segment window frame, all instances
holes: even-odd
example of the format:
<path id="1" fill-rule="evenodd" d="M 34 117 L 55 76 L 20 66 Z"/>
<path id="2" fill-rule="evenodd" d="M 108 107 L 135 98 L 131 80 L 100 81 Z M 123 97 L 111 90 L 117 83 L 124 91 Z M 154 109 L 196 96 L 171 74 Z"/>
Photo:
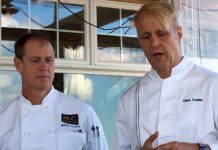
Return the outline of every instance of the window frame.
<path id="1" fill-rule="evenodd" d="M 56 58 L 55 63 L 55 73 L 74 73 L 89 74 L 104 75 L 127 76 L 137 76 L 135 77 L 143 76 L 146 72 L 150 70 L 151 66 L 148 64 L 129 63 L 105 62 L 97 62 L 97 32 L 96 28 L 85 23 L 84 25 L 85 29 L 84 31 L 85 37 L 84 35 L 85 47 L 85 60 L 81 61 L 75 60 L 69 60 L 62 58 Z M 132 10 L 138 10 L 142 4 L 129 3 L 123 2 L 106 1 L 96 0 L 60 0 L 62 3 L 84 5 L 84 19 L 89 22 L 93 24 L 97 24 L 97 14 L 96 10 L 97 6 L 104 7 L 121 9 Z M 15 70 L 14 66 L 13 61 L 14 56 L 6 56 L 0 55 L 0 70 Z M 51 30 L 56 32 L 57 40 L 59 40 L 59 34 L 60 30 L 58 25 L 58 21 L 59 13 L 56 17 L 57 29 Z M 59 3 L 58 0 L 45 0 L 48 2 L 54 2 L 57 4 Z M 41 31 L 52 31 L 46 28 Z M 33 29 L 39 29 L 33 28 L 28 26 L 28 30 Z M 2 33 L 2 28 L 0 28 L 0 33 Z M 59 47 L 59 42 L 57 42 L 57 47 Z M 58 9 L 58 5 L 56 5 L 56 10 Z M 2 38 L 0 35 L 0 42 Z M 1 24 L 1 18 L 0 21 Z M 1 16 L 1 11 L 0 14 Z M 1 47 L 0 50 L 1 52 Z"/>

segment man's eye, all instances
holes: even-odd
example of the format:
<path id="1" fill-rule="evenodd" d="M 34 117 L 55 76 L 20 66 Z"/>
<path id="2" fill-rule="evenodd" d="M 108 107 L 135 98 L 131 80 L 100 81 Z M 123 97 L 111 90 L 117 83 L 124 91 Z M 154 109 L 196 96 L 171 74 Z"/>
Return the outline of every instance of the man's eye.
<path id="1" fill-rule="evenodd" d="M 158 33 L 159 36 L 163 36 L 167 34 L 164 32 L 158 32 Z"/>
<path id="2" fill-rule="evenodd" d="M 31 61 L 35 63 L 38 62 L 40 61 L 37 59 L 34 59 Z"/>
<path id="3" fill-rule="evenodd" d="M 53 62 L 55 60 L 52 58 L 48 58 L 44 61 L 49 62 Z"/>
<path id="4" fill-rule="evenodd" d="M 142 38 L 143 39 L 148 39 L 150 36 L 146 34 L 147 35 L 143 35 Z"/>

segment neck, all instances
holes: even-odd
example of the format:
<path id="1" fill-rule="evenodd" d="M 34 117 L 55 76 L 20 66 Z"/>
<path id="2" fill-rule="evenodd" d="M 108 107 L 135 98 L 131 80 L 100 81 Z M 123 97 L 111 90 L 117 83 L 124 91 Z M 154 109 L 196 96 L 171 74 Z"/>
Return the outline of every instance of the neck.
<path id="1" fill-rule="evenodd" d="M 170 77 L 171 75 L 172 70 L 175 66 L 179 64 L 183 58 L 184 57 L 180 57 L 180 59 L 178 59 L 174 65 L 169 69 L 164 69 L 160 70 L 160 68 L 157 72 L 160 77 L 160 78 L 164 79 Z"/>
<path id="2" fill-rule="evenodd" d="M 163 79 L 167 78 L 171 76 L 171 69 L 166 71 L 161 71 L 157 72 L 161 79 Z"/>
<path id="3" fill-rule="evenodd" d="M 51 88 L 49 89 L 44 90 L 36 89 L 32 90 L 34 89 L 30 90 L 29 89 L 25 90 L 23 87 L 22 89 L 22 93 L 25 98 L 29 100 L 32 104 L 33 105 L 38 105 L 42 104 L 42 102 L 45 96 L 50 92 Z"/>

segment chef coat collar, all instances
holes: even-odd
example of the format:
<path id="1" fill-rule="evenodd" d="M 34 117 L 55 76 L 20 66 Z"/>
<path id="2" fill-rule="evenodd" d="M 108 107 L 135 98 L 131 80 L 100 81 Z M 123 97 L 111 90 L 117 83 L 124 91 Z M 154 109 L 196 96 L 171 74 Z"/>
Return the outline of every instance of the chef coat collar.
<path id="1" fill-rule="evenodd" d="M 189 71 L 194 65 L 187 57 L 183 56 L 183 57 L 179 64 L 177 64 L 173 69 L 172 67 L 171 76 L 167 78 L 165 79 L 178 79 L 182 77 L 189 72 Z M 158 75 L 157 71 L 152 68 L 150 72 L 148 74 L 152 79 L 157 80 L 164 80 Z"/>
<path id="2" fill-rule="evenodd" d="M 56 92 L 54 91 L 56 91 L 52 85 L 52 87 L 50 91 L 44 98 L 41 105 L 47 106 L 53 104 L 54 101 L 56 96 L 55 97 Z M 21 104 L 26 105 L 32 105 L 32 103 L 27 99 L 22 95 L 24 94 L 21 94 L 19 98 L 19 99 L 21 103 Z"/>

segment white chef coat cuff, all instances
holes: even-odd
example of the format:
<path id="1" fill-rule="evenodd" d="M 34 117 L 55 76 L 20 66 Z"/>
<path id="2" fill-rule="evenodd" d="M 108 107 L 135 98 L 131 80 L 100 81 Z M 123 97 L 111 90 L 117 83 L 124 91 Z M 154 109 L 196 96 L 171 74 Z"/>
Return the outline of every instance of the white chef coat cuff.
<path id="1" fill-rule="evenodd" d="M 218 144 L 209 144 L 209 145 L 211 149 L 212 150 L 218 150 Z"/>

